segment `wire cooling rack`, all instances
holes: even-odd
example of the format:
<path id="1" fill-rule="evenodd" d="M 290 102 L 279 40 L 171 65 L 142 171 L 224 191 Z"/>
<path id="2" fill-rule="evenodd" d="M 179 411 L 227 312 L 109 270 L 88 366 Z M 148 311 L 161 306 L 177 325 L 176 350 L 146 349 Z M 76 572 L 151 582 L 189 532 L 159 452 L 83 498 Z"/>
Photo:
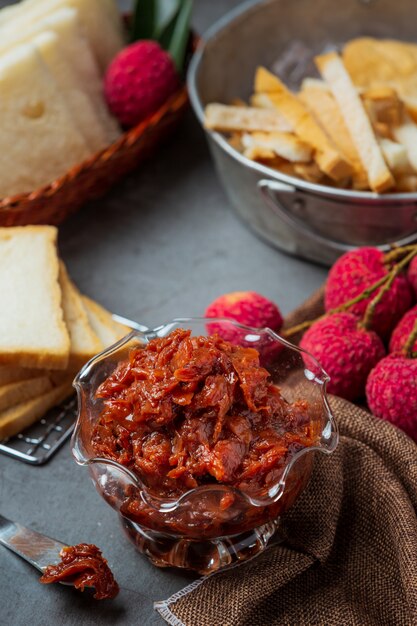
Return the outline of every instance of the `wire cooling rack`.
<path id="1" fill-rule="evenodd" d="M 47 412 L 43 418 L 19 434 L 5 441 L 0 441 L 0 453 L 32 465 L 41 465 L 46 463 L 58 450 L 72 434 L 77 414 L 77 400 L 75 396 Z M 133 329 L 145 332 L 148 328 L 122 316 L 112 315 L 113 319 Z"/>
<path id="2" fill-rule="evenodd" d="M 54 408 L 47 412 L 43 418 L 16 436 L 0 443 L 0 452 L 21 461 L 34 465 L 41 465 L 47 462 L 70 436 L 73 430 L 77 411 L 77 402 L 74 395 L 71 399 Z"/>

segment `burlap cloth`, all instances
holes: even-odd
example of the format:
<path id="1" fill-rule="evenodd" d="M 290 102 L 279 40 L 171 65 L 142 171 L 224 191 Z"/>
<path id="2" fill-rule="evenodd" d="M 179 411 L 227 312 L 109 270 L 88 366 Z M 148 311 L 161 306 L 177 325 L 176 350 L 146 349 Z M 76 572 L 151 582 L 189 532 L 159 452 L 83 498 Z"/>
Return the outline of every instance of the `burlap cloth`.
<path id="1" fill-rule="evenodd" d="M 338 398 L 331 398 L 331 404 L 339 424 L 340 444 L 332 456 L 317 454 L 311 482 L 294 507 L 282 519 L 281 532 L 285 541 L 270 548 L 261 556 L 239 567 L 194 583 L 165 602 L 157 603 L 156 608 L 168 622 L 177 626 L 258 626 L 281 625 L 295 626 L 312 625 L 336 626 L 355 625 L 412 626 L 417 620 L 417 446 L 401 432 L 389 424 L 375 418 L 364 410 Z M 319 310 L 321 298 L 317 297 L 292 316 L 290 323 L 309 317 L 314 305 Z"/>

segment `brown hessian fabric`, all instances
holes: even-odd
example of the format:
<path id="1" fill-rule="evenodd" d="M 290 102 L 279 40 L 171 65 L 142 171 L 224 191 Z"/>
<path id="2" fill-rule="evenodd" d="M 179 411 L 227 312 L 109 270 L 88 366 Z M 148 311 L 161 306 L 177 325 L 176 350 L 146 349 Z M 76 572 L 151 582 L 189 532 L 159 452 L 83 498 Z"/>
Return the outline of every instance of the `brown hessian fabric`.
<path id="1" fill-rule="evenodd" d="M 331 456 L 317 453 L 312 480 L 295 505 L 281 520 L 282 542 L 268 549 L 259 557 L 234 569 L 213 576 L 156 606 L 164 618 L 175 626 L 392 626 L 413 626 L 417 621 L 417 445 L 399 430 L 388 423 L 373 417 L 368 412 L 339 398 L 331 398 L 331 405 L 339 425 L 340 441 L 338 448 Z M 291 323 L 302 321 L 298 311 Z M 304 310 L 304 319 L 309 319 L 310 308 Z"/>

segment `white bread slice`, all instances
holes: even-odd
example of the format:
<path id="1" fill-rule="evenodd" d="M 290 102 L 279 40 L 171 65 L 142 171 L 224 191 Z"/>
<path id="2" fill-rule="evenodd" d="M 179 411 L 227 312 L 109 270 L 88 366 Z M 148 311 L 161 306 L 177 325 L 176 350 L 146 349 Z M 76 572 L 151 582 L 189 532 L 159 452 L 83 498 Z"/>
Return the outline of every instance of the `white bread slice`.
<path id="1" fill-rule="evenodd" d="M 299 95 L 300 98 L 325 130 L 337 148 L 353 166 L 354 172 L 352 176 L 353 184 L 356 189 L 365 189 L 369 188 L 367 173 L 363 167 L 360 157 L 347 128 L 339 108 L 327 85 L 322 81 L 315 80 L 314 82 L 303 82 L 302 90 Z M 316 85 L 322 83 L 326 85 L 326 89 Z"/>
<path id="2" fill-rule="evenodd" d="M 0 28 L 18 30 L 30 22 L 34 22 L 47 16 L 58 9 L 67 8 L 72 8 L 76 10 L 83 28 L 93 49 L 102 73 L 106 70 L 109 63 L 124 45 L 123 28 L 120 13 L 116 20 L 110 18 L 110 7 L 109 0 L 106 1 L 106 8 L 103 7 L 103 0 L 24 0 L 17 5 L 0 11 Z M 112 16 L 117 16 L 115 11 Z"/>
<path id="3" fill-rule="evenodd" d="M 61 403 L 73 393 L 72 384 L 72 380 L 67 380 L 65 383 L 43 394 L 0 412 L 0 441 L 17 434 L 44 416 L 46 412 L 55 406 Z"/>
<path id="4" fill-rule="evenodd" d="M 34 46 L 30 44 L 21 44 L 0 58 L 0 147 L 0 197 L 32 191 L 53 181 L 90 154 L 87 144 L 72 120 L 58 86 Z"/>
<path id="5" fill-rule="evenodd" d="M 351 175 L 353 171 L 352 167 L 337 150 L 324 131 L 319 125 L 306 107 L 296 95 L 289 91 L 279 78 L 264 68 L 258 67 L 255 78 L 255 93 L 266 93 L 277 109 L 293 129 L 296 135 L 303 141 L 311 145 L 316 150 L 315 160 L 324 173 L 336 181 L 340 181 Z"/>
<path id="6" fill-rule="evenodd" d="M 0 412 L 11 407 L 24 402 L 47 392 L 52 388 L 52 384 L 48 376 L 39 376 L 36 378 L 13 383 L 0 387 Z"/>
<path id="7" fill-rule="evenodd" d="M 102 349 L 102 345 L 98 337 L 91 327 L 81 299 L 77 290 L 70 279 L 63 263 L 60 261 L 60 266 L 59 281 L 62 293 L 62 305 L 64 316 L 64 320 L 67 326 L 70 337 L 70 350 L 68 368 L 72 371 L 79 369 Z"/>
<path id="8" fill-rule="evenodd" d="M 85 296 L 82 296 L 82 301 L 88 316 L 89 321 L 92 327 L 101 340 L 103 349 L 108 347 L 130 333 L 133 330 L 129 327 L 114 321 L 110 312 L 93 300 Z"/>
<path id="9" fill-rule="evenodd" d="M 316 64 L 321 74 L 328 84 L 339 107 L 354 144 L 360 156 L 364 168 L 367 172 L 371 189 L 379 193 L 386 191 L 393 187 L 395 183 L 394 179 L 385 162 L 370 122 L 356 89 L 339 55 L 334 52 L 315 57 Z"/>
<path id="10" fill-rule="evenodd" d="M 58 36 L 54 31 L 46 31 L 33 38 L 32 42 L 40 53 L 44 62 L 55 79 L 67 104 L 70 113 L 75 123 L 85 139 L 90 151 L 94 153 L 106 147 L 108 143 L 105 129 L 96 113 L 92 101 L 85 90 L 80 77 L 74 70 L 72 65 L 61 51 Z"/>
<path id="11" fill-rule="evenodd" d="M 65 369 L 68 363 L 69 351 L 69 337 L 63 318 L 61 303 L 61 292 L 58 281 L 59 270 L 56 246 L 57 236 L 57 228 L 48 226 L 0 228 L 0 290 L 3 306 L 0 307 L 0 363 L 14 366 Z"/>
<path id="12" fill-rule="evenodd" d="M 274 110 L 250 107 L 229 106 L 215 103 L 206 106 L 204 124 L 206 129 L 222 132 L 244 131 L 251 132 L 257 131 L 264 132 L 288 132 L 291 128 L 281 115 Z"/>
<path id="13" fill-rule="evenodd" d="M 278 132 L 268 133 L 262 133 L 259 132 L 251 134 L 243 134 L 242 139 L 242 143 L 245 149 L 256 147 L 272 151 L 273 154 L 281 157 L 290 162 L 300 162 L 307 163 L 311 161 L 312 157 L 312 150 L 310 146 L 293 135 L 289 133 L 282 133 Z"/>
<path id="14" fill-rule="evenodd" d="M 34 368 L 25 368 L 17 366 L 0 365 L 0 386 L 8 385 L 12 383 L 18 382 L 34 378 L 40 375 L 41 370 Z"/>
<path id="15" fill-rule="evenodd" d="M 58 36 L 61 52 L 71 64 L 73 69 L 90 100 L 98 118 L 98 123 L 104 128 L 107 144 L 112 142 L 122 133 L 116 121 L 110 114 L 104 99 L 102 82 L 98 65 L 81 25 L 75 9 L 64 6 L 33 21 L 26 19 L 18 21 L 18 26 L 13 22 L 14 28 L 7 22 L 4 28 L 0 18 L 0 53 L 5 53 L 18 44 L 31 42 L 32 39 L 46 31 L 52 31 Z M 65 82 L 65 76 L 61 80 Z M 0 11 L 1 18 L 3 11 Z"/>

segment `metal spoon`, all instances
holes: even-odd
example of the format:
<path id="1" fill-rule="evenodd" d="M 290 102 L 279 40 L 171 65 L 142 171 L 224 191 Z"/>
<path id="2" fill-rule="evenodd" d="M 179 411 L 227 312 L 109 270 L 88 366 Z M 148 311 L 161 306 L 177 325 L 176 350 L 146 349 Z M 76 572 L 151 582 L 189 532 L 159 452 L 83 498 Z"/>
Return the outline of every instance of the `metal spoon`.
<path id="1" fill-rule="evenodd" d="M 0 515 L 0 543 L 18 555 L 29 563 L 43 573 L 45 569 L 48 565 L 58 563 L 60 559 L 59 553 L 66 545 L 21 525 L 11 521 Z M 64 582 L 61 584 L 71 585 L 71 583 Z"/>

